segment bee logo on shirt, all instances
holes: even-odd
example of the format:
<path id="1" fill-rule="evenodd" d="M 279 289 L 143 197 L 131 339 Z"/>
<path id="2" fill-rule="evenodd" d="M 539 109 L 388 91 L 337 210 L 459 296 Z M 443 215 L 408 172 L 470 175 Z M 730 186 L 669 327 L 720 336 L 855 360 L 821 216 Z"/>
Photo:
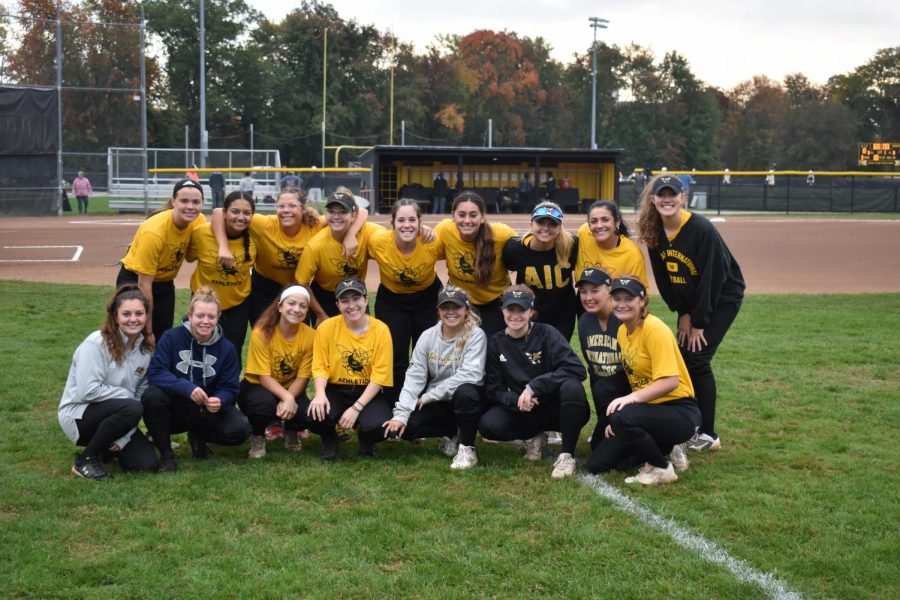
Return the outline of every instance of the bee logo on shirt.
<path id="1" fill-rule="evenodd" d="M 210 252 L 210 256 L 212 256 L 217 269 L 221 277 L 226 278 L 232 277 L 230 278 L 238 277 L 244 264 L 244 258 L 243 253 L 234 256 L 234 261 L 232 266 L 228 267 L 223 264 L 218 258 L 217 253 L 213 252 Z"/>
<path id="2" fill-rule="evenodd" d="M 634 376 L 633 363 L 635 356 L 635 351 L 632 347 L 628 351 L 622 352 L 621 357 L 624 372 L 630 381 Z"/>
<path id="3" fill-rule="evenodd" d="M 407 266 L 399 268 L 392 265 L 391 266 L 394 272 L 394 276 L 402 285 L 410 287 L 417 285 L 419 283 L 420 269 L 416 267 L 411 267 Z"/>
<path id="4" fill-rule="evenodd" d="M 295 269 L 299 263 L 300 255 L 302 251 L 301 249 L 291 248 L 282 248 L 280 247 L 276 249 L 278 259 L 280 262 L 280 268 L 286 268 Z"/>
<path id="5" fill-rule="evenodd" d="M 363 374 L 370 362 L 370 356 L 365 350 L 360 348 L 350 349 L 338 346 L 341 353 L 341 365 L 349 372 L 353 374 Z"/>
<path id="6" fill-rule="evenodd" d="M 473 266 L 475 261 L 474 254 L 470 252 L 464 252 L 466 253 L 451 254 L 451 260 L 447 262 L 452 263 L 461 274 L 468 276 L 474 276 L 475 271 Z"/>
<path id="7" fill-rule="evenodd" d="M 351 262 L 341 259 L 332 259 L 331 262 L 338 274 L 345 278 L 358 276 L 359 271 L 359 266 Z"/>
<path id="8" fill-rule="evenodd" d="M 535 352 L 526 352 L 525 355 L 529 362 L 533 365 L 539 366 L 541 363 L 542 351 Z"/>
<path id="9" fill-rule="evenodd" d="M 168 260 L 168 264 L 163 264 L 159 266 L 158 271 L 162 273 L 168 273 L 178 271 L 184 259 L 186 252 L 186 242 L 183 242 L 177 245 L 170 245 L 168 251 L 169 256 Z"/>
<path id="10" fill-rule="evenodd" d="M 279 380 L 283 381 L 291 377 L 297 370 L 297 357 L 290 354 L 279 356 L 275 356 L 273 362 L 274 368 L 273 370 Z"/>
<path id="11" fill-rule="evenodd" d="M 137 367 L 134 372 L 134 373 L 140 377 L 142 377 L 145 375 L 146 371 L 145 367 Z"/>

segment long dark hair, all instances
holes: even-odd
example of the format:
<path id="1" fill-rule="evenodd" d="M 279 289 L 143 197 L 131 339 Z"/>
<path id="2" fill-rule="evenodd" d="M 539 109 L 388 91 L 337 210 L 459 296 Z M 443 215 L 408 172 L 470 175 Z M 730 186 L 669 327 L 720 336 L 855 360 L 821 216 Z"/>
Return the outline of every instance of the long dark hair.
<path id="1" fill-rule="evenodd" d="M 626 237 L 631 237 L 626 223 L 618 206 L 615 202 L 608 200 L 600 200 L 592 203 L 587 211 L 588 221 L 590 220 L 590 213 L 595 209 L 600 208 L 604 208 L 608 210 L 618 224 L 615 231 L 618 235 Z"/>
<path id="2" fill-rule="evenodd" d="M 223 203 L 223 212 L 226 212 L 232 203 L 236 200 L 240 199 L 248 201 L 251 207 L 251 211 L 255 214 L 256 206 L 252 196 L 252 195 L 246 192 L 237 191 L 233 191 L 227 195 Z M 249 227 L 239 234 L 243 239 L 243 244 L 245 253 L 244 260 L 248 262 L 251 260 L 249 249 L 250 249 L 250 240 Z"/>
<path id="3" fill-rule="evenodd" d="M 117 313 L 122 303 L 128 300 L 137 300 L 143 303 L 147 319 L 151 319 L 150 307 L 147 299 L 136 283 L 126 283 L 119 287 L 111 299 L 107 302 L 104 322 L 101 331 L 102 344 L 110 353 L 116 364 L 121 365 L 125 358 L 125 345 L 121 337 L 117 320 Z M 140 346 L 142 353 L 153 354 L 155 344 L 145 335 Z"/>
<path id="4" fill-rule="evenodd" d="M 493 275 L 496 255 L 494 246 L 492 229 L 486 218 L 487 214 L 484 199 L 474 191 L 465 190 L 456 196 L 452 204 L 451 213 L 453 213 L 462 202 L 470 202 L 476 205 L 484 220 L 476 233 L 475 242 L 474 270 L 476 283 L 483 285 L 489 283 Z"/>

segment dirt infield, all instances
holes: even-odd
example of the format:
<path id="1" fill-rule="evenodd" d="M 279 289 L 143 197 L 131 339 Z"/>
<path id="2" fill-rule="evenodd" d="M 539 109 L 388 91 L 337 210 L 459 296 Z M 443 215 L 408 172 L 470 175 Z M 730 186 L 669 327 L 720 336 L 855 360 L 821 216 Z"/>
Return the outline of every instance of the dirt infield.
<path id="1" fill-rule="evenodd" d="M 745 217 L 728 217 L 717 226 L 741 266 L 748 284 L 748 293 L 833 293 L 900 292 L 900 221 L 884 221 L 825 219 L 788 219 Z M 83 218 L 65 216 L 40 218 L 0 218 L 0 279 L 51 282 L 113 285 L 118 269 L 117 264 L 142 219 L 138 217 L 105 217 Z M 522 233 L 528 226 L 528 215 L 503 215 L 503 220 Z M 186 264 L 176 280 L 178 287 L 187 288 L 194 265 Z M 378 282 L 378 268 L 371 263 L 367 282 L 373 290 Z M 566 225 L 573 231 L 582 221 L 582 215 L 568 215 Z M 383 215 L 373 215 L 372 221 L 384 224 L 389 220 Z M 425 223 L 434 226 L 438 219 L 426 214 Z M 440 265 L 439 272 L 445 279 L 446 271 Z"/>

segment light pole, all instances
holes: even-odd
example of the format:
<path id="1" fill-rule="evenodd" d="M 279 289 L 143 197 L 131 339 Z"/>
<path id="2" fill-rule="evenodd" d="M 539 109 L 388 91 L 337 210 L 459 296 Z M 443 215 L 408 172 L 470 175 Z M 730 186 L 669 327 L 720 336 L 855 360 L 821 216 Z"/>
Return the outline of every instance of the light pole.
<path id="1" fill-rule="evenodd" d="M 208 134 L 206 128 L 206 92 L 205 88 L 206 82 L 205 47 L 205 4 L 204 0 L 200 0 L 199 7 L 200 46 L 199 57 L 199 64 L 200 120 L 200 164 L 201 168 L 207 167 L 208 145 Z"/>
<path id="2" fill-rule="evenodd" d="M 596 138 L 596 52 L 597 30 L 599 28 L 606 29 L 609 21 L 606 19 L 595 17 L 589 17 L 590 26 L 593 28 L 592 61 L 592 94 L 591 117 L 591 149 L 597 149 Z"/>

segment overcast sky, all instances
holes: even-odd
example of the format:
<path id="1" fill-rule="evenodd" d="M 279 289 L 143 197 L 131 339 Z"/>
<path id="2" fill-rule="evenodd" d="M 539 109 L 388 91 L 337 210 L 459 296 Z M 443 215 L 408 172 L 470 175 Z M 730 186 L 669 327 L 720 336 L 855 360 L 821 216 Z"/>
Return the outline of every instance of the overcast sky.
<path id="1" fill-rule="evenodd" d="M 509 30 L 521 36 L 543 37 L 554 50 L 554 57 L 567 64 L 575 53 L 589 50 L 593 34 L 587 18 L 593 16 L 610 20 L 607 30 L 598 30 L 598 39 L 623 47 L 631 42 L 651 48 L 660 60 L 667 51 L 675 50 L 687 58 L 695 76 L 725 90 L 760 73 L 780 81 L 788 73 L 801 72 L 816 84 L 824 84 L 831 75 L 845 73 L 868 61 L 878 49 L 900 45 L 900 0 L 878 0 L 863 2 L 856 0 L 605 0 L 457 0 L 439 2 L 427 0 L 336 0 L 332 2 L 343 19 L 372 24 L 382 31 L 389 29 L 421 51 L 439 34 L 467 34 L 476 29 Z M 278 21 L 300 3 L 289 0 L 247 0 L 271 20 Z"/>

